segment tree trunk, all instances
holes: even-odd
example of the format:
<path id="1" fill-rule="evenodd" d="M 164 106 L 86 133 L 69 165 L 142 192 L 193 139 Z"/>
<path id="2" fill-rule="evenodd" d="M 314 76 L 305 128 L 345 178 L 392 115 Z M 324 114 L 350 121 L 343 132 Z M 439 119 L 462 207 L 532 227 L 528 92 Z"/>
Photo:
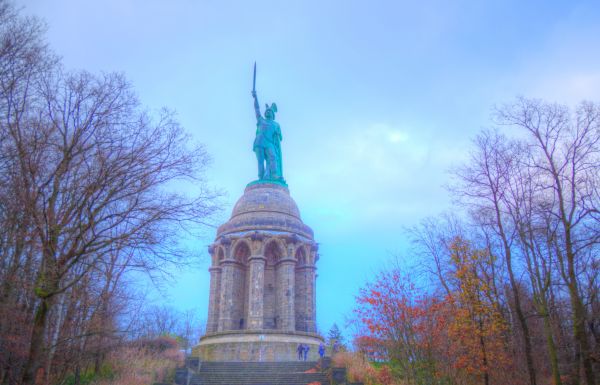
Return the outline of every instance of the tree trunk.
<path id="1" fill-rule="evenodd" d="M 62 294 L 58 306 L 58 318 L 56 322 L 56 326 L 52 337 L 49 344 L 50 346 L 50 350 L 48 354 L 46 366 L 46 378 L 48 382 L 51 374 L 51 370 L 54 356 L 62 327 L 64 310 L 64 306 L 66 298 L 66 295 Z"/>
<path id="2" fill-rule="evenodd" d="M 33 291 L 40 301 L 35 313 L 31 337 L 28 357 L 24 366 L 23 377 L 23 385 L 37 385 L 39 379 L 38 374 L 42 373 L 44 369 L 43 357 L 45 349 L 45 338 L 48 321 L 48 316 L 59 287 L 55 260 L 47 253 L 38 276 L 36 284 Z"/>
<path id="3" fill-rule="evenodd" d="M 489 385 L 488 361 L 486 352 L 485 343 L 483 336 L 480 336 L 480 344 L 482 351 L 482 361 L 484 369 L 483 376 L 484 381 L 484 385 Z M 483 324 L 480 320 L 479 324 L 480 328 L 480 332 L 482 332 L 483 326 Z"/>
<path id="4" fill-rule="evenodd" d="M 580 297 L 579 296 L 576 284 L 572 282 L 569 286 L 569 292 L 571 296 L 571 303 L 573 310 L 573 331 L 576 342 L 579 346 L 579 350 L 581 355 L 581 361 L 583 365 L 584 373 L 587 385 L 596 385 L 595 376 L 593 369 L 593 365 L 587 334 L 585 330 L 585 309 Z"/>
<path id="5" fill-rule="evenodd" d="M 530 334 L 526 319 L 523 313 L 517 286 L 514 277 L 511 260 L 510 252 L 506 252 L 506 260 L 513 297 L 515 304 L 515 308 L 518 320 L 522 330 L 525 350 L 526 361 L 530 384 L 533 385 L 537 385 L 536 376 L 532 353 L 531 340 Z"/>
<path id="6" fill-rule="evenodd" d="M 568 273 L 568 282 L 567 280 L 572 309 L 573 332 L 576 343 L 579 345 L 584 374 L 587 385 L 596 385 L 595 376 L 593 369 L 593 364 L 587 335 L 585 327 L 585 315 L 586 313 L 584 305 L 580 296 L 575 268 L 575 255 L 573 248 L 570 223 L 563 219 L 563 223 L 565 231 L 565 238 Z"/>
<path id="7" fill-rule="evenodd" d="M 558 363 L 558 356 L 552 330 L 550 316 L 547 308 L 547 304 L 543 304 L 544 308 L 543 318 L 544 330 L 546 337 L 551 368 L 553 380 L 554 385 L 562 385 Z"/>
<path id="8" fill-rule="evenodd" d="M 36 311 L 31 337 L 29 353 L 28 358 L 24 367 L 23 376 L 23 385 L 35 385 L 37 375 L 39 370 L 43 368 L 42 357 L 43 351 L 45 330 L 47 321 L 47 317 L 51 306 L 51 298 L 46 297 L 41 299 L 41 301 Z"/>
<path id="9" fill-rule="evenodd" d="M 519 323 L 523 333 L 523 340 L 525 351 L 525 355 L 530 385 L 537 385 L 536 376 L 532 352 L 530 333 L 525 316 L 523 313 L 517 284 L 514 276 L 512 264 L 512 254 L 502 221 L 501 211 L 495 193 L 494 194 L 494 204 L 496 219 L 496 223 L 504 249 L 505 258 L 515 309 Z"/>

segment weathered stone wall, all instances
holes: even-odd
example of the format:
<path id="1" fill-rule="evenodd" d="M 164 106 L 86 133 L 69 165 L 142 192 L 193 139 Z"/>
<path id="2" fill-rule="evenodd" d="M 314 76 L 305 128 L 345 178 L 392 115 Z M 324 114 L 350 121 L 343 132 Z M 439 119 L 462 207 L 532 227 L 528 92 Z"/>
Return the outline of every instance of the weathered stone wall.
<path id="1" fill-rule="evenodd" d="M 211 267 L 210 272 L 210 282 L 209 305 L 208 317 L 206 331 L 210 333 L 218 331 L 219 311 L 220 294 L 221 278 L 221 268 L 217 266 L 218 267 Z"/>
<path id="2" fill-rule="evenodd" d="M 251 256 L 249 263 L 248 276 L 248 324 L 247 328 L 253 330 L 260 330 L 264 328 L 264 289 L 265 265 L 266 259 L 259 255 Z"/>
<path id="3" fill-rule="evenodd" d="M 264 314 L 264 321 L 263 325 L 264 329 L 276 329 L 276 290 L 275 271 L 275 267 L 271 265 L 265 269 L 264 286 L 264 296 L 263 300 Z"/>
<path id="4" fill-rule="evenodd" d="M 307 291 L 306 284 L 306 278 L 302 271 L 296 268 L 295 279 L 295 318 L 296 316 L 295 325 L 297 331 L 306 331 L 306 319 L 308 316 L 306 306 L 305 296 Z"/>
<path id="5" fill-rule="evenodd" d="M 294 275 L 295 265 L 295 260 L 285 259 L 280 261 L 276 268 L 277 292 L 277 314 L 281 322 L 277 325 L 277 329 L 282 330 L 291 331 L 295 331 L 294 300 L 294 287 L 295 279 Z"/>
<path id="6" fill-rule="evenodd" d="M 209 307 L 206 337 L 220 337 L 210 343 L 201 343 L 202 356 L 208 359 L 220 359 L 237 360 L 256 359 L 257 352 L 268 360 L 281 356 L 289 358 L 295 356 L 297 345 L 297 332 L 302 332 L 314 338 L 307 343 L 318 344 L 319 339 L 316 335 L 315 282 L 316 274 L 317 246 L 313 239 L 312 230 L 300 220 L 299 212 L 287 189 L 280 185 L 251 185 L 235 206 L 231 220 L 219 228 L 215 242 L 208 248 L 212 259 Z M 271 333 L 294 336 L 292 340 L 271 339 L 269 344 L 262 340 L 223 340 L 222 335 L 238 331 L 246 333 L 244 338 Z"/>
<path id="7" fill-rule="evenodd" d="M 225 334 L 221 334 L 204 338 L 198 346 L 194 348 L 192 355 L 198 357 L 204 361 L 290 361 L 297 360 L 297 349 L 299 344 L 309 346 L 308 360 L 316 361 L 319 358 L 318 351 L 319 344 L 324 342 L 316 336 L 289 334 L 249 334 L 241 333 L 237 334 L 231 333 Z"/>
<path id="8" fill-rule="evenodd" d="M 234 287 L 232 283 L 235 266 L 235 262 L 226 260 L 220 265 L 222 269 L 221 278 L 221 286 L 219 292 L 220 296 L 219 301 L 219 312 L 218 331 L 222 331 L 233 330 L 232 320 L 234 307 L 233 303 L 234 299 L 233 294 Z"/>
<path id="9" fill-rule="evenodd" d="M 314 332 L 316 316 L 315 307 L 315 267 L 310 258 L 299 261 L 294 257 L 273 257 L 259 254 L 248 258 L 242 262 L 238 259 L 228 258 L 217 260 L 216 265 L 211 267 L 211 280 L 209 304 L 209 314 L 207 322 L 207 332 L 250 329 L 269 329 Z M 300 243 L 293 247 L 304 248 L 309 246 Z M 251 308 L 255 314 L 250 313 Z"/>
<path id="10" fill-rule="evenodd" d="M 233 298 L 232 305 L 232 322 L 230 330 L 245 329 L 247 317 L 246 314 L 247 291 L 246 280 L 246 268 L 242 265 L 236 264 L 233 271 L 232 278 L 230 283 L 233 287 L 232 294 Z"/>

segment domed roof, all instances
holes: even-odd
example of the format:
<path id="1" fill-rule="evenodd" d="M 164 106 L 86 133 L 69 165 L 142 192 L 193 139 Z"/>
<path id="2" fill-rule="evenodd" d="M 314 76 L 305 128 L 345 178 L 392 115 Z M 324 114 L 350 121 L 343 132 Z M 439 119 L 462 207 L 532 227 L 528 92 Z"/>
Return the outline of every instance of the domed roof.
<path id="1" fill-rule="evenodd" d="M 300 219 L 300 215 L 299 210 L 295 202 L 291 197 L 287 188 L 278 184 L 268 183 L 259 183 L 257 184 L 249 185 L 240 199 L 236 203 L 232 212 L 231 218 L 247 213 L 258 212 L 267 212 L 278 213 L 291 216 Z"/>
<path id="2" fill-rule="evenodd" d="M 271 231 L 295 233 L 313 239 L 313 231 L 302 222 L 298 207 L 290 195 L 288 188 L 280 184 L 259 182 L 247 186 L 243 194 L 234 206 L 230 220 L 218 228 L 217 238 L 223 235 L 242 232 L 255 231 Z"/>

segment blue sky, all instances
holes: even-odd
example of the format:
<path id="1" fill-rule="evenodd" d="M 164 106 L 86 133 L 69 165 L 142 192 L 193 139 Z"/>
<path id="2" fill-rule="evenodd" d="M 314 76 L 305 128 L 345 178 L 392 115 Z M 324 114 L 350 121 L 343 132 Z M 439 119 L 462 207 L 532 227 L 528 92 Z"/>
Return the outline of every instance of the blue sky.
<path id="1" fill-rule="evenodd" d="M 253 62 L 258 62 L 257 90 L 261 104 L 277 102 L 283 135 L 282 149 L 285 178 L 307 224 L 312 227 L 321 246 L 317 286 L 318 324 L 325 333 L 335 321 L 343 327 L 345 316 L 350 314 L 358 288 L 395 253 L 410 265 L 411 255 L 403 229 L 417 224 L 421 219 L 450 209 L 450 199 L 442 186 L 450 181 L 446 170 L 466 158 L 473 135 L 488 123 L 492 105 L 511 101 L 517 94 L 575 105 L 581 99 L 600 101 L 600 4 L 596 1 L 341 1 L 268 1 L 114 0 L 95 1 L 57 0 L 20 0 L 25 14 L 39 16 L 48 24 L 47 40 L 69 69 L 85 69 L 94 73 L 120 71 L 130 79 L 144 104 L 153 110 L 165 106 L 177 111 L 181 124 L 199 141 L 205 144 L 214 161 L 207 175 L 212 185 L 227 192 L 225 209 L 218 221 L 224 222 L 247 183 L 256 178 L 256 162 L 251 148 L 255 129 L 251 94 Z M 191 246 L 205 258 L 202 267 L 179 272 L 177 281 L 155 300 L 185 309 L 196 308 L 204 319 L 207 310 L 208 282 L 206 247 L 215 235 L 211 228 Z"/>

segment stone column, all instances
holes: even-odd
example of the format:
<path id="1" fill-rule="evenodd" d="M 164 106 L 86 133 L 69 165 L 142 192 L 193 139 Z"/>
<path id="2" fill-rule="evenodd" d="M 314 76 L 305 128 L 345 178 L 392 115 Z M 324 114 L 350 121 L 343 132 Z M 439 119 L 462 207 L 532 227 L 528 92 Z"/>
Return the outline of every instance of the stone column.
<path id="1" fill-rule="evenodd" d="M 298 331 L 306 331 L 306 322 L 307 317 L 306 310 L 306 285 L 307 287 L 306 279 L 303 268 L 301 264 L 302 261 L 298 261 L 296 270 L 295 275 L 295 329 Z"/>
<path id="2" fill-rule="evenodd" d="M 294 291 L 295 281 L 295 259 L 288 257 L 280 260 L 277 266 L 277 302 L 279 321 L 277 329 L 288 331 L 295 331 L 295 310 L 294 301 L 295 295 Z"/>
<path id="3" fill-rule="evenodd" d="M 232 323 L 233 297 L 233 290 L 234 270 L 236 267 L 236 262 L 233 260 L 225 260 L 221 262 L 222 269 L 220 290 L 219 311 L 218 331 L 223 331 L 232 330 Z"/>
<path id="4" fill-rule="evenodd" d="M 307 278 L 308 285 L 307 286 L 307 296 L 306 313 L 308 317 L 306 321 L 306 331 L 309 332 L 316 333 L 316 268 L 313 264 L 312 266 L 308 266 L 305 273 L 308 277 Z"/>
<path id="5" fill-rule="evenodd" d="M 254 255 L 249 258 L 249 279 L 248 302 L 247 329 L 252 330 L 258 330 L 263 329 L 264 313 L 264 279 L 266 258 L 261 255 Z"/>
<path id="6" fill-rule="evenodd" d="M 310 270 L 306 273 L 309 275 L 308 279 L 309 285 L 310 297 L 307 293 L 307 298 L 309 298 L 310 303 L 306 305 L 310 307 L 310 310 L 306 313 L 309 315 L 309 319 L 307 321 L 307 331 L 315 333 L 317 332 L 316 323 L 316 281 L 317 277 L 316 270 L 316 263 L 319 259 L 318 248 L 318 244 L 314 243 L 311 248 L 310 259 L 309 263 Z"/>
<path id="7" fill-rule="evenodd" d="M 206 333 L 212 333 L 218 331 L 220 309 L 219 309 L 221 286 L 221 267 L 215 266 L 209 269 L 210 275 L 210 282 L 209 305 L 207 327 Z"/>
<path id="8" fill-rule="evenodd" d="M 296 326 L 298 331 L 316 332 L 315 291 L 315 272 L 316 268 L 312 265 L 304 265 L 296 268 L 296 281 L 299 286 L 295 289 L 300 291 L 297 297 L 296 311 L 298 311 L 297 318 L 297 322 Z"/>

